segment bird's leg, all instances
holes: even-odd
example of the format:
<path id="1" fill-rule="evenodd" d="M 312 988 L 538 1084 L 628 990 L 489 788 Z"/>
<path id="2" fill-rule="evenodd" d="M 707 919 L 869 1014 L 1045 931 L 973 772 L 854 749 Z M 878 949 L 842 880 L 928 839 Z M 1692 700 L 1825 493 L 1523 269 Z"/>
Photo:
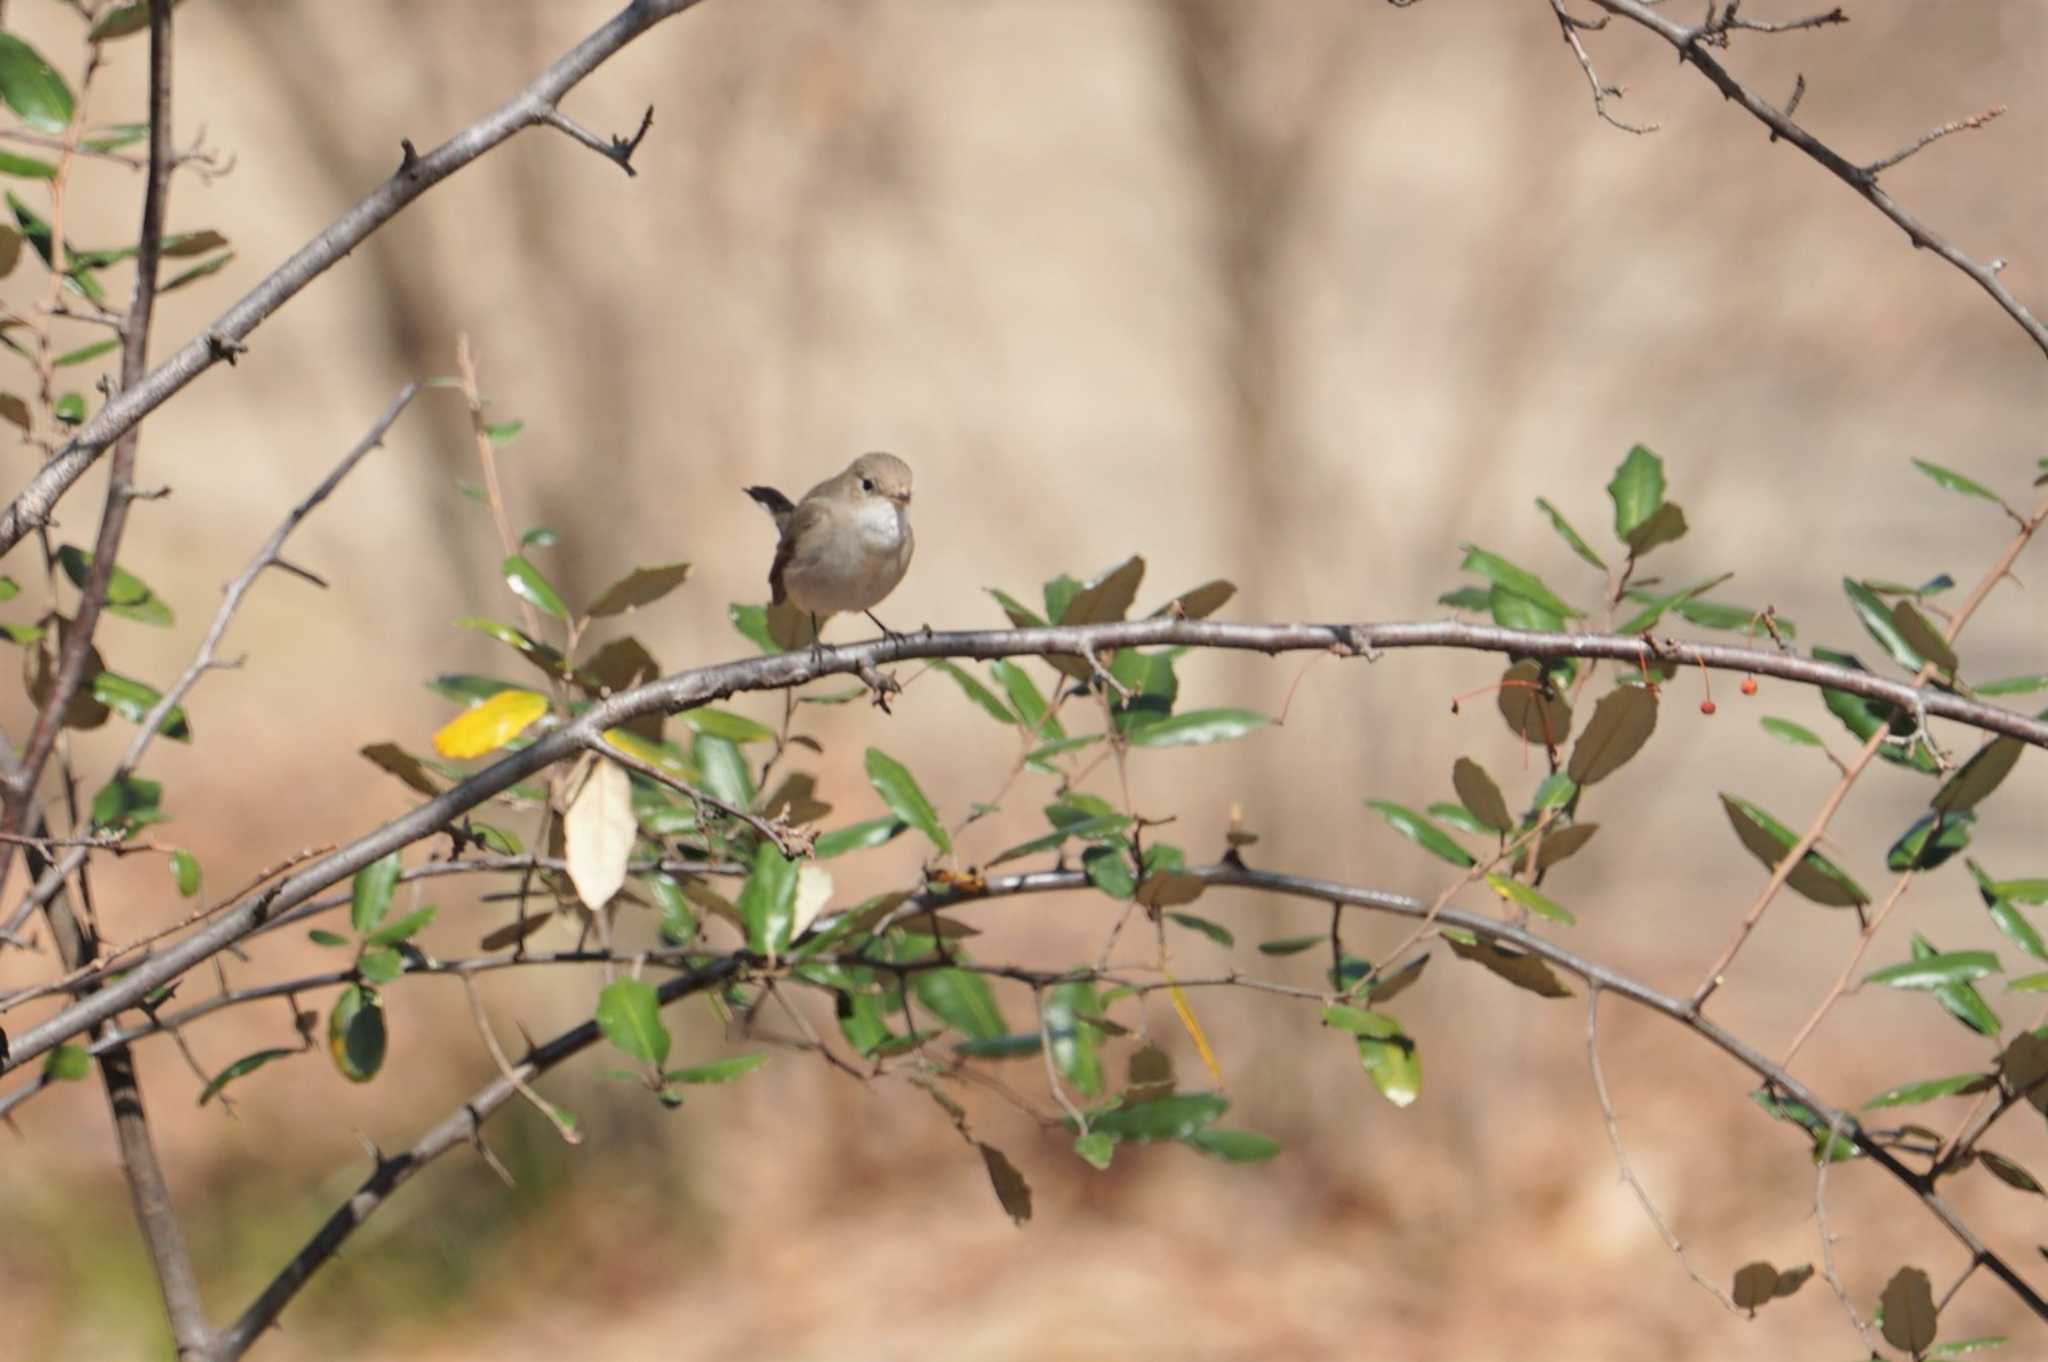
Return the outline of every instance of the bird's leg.
<path id="1" fill-rule="evenodd" d="M 863 612 L 875 626 L 879 629 L 886 640 L 893 641 L 900 640 L 904 636 L 890 629 L 870 610 L 864 610 Z"/>
<path id="2" fill-rule="evenodd" d="M 821 628 L 818 615 L 814 612 L 809 612 L 809 618 L 812 626 L 813 636 L 811 647 L 812 659 L 814 666 L 823 667 L 823 654 L 821 634 Z"/>

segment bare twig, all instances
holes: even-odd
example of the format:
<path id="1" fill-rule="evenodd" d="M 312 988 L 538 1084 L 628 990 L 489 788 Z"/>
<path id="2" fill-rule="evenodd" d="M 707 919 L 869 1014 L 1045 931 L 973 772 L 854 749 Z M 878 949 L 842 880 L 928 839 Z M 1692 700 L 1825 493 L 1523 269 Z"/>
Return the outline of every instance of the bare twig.
<path id="1" fill-rule="evenodd" d="M 516 1070 L 505 1053 L 489 1021 L 472 973 L 465 972 L 458 976 L 463 983 L 474 1023 L 501 1074 L 517 1093 L 545 1117 L 566 1144 L 580 1144 L 582 1134 L 557 1108 L 539 1095 Z"/>
<path id="2" fill-rule="evenodd" d="M 1783 112 L 1734 77 L 1707 48 L 1725 43 L 1728 28 L 1770 32 L 1813 27 L 1847 20 L 1839 9 L 1775 25 L 1748 20 L 1687 26 L 1668 18 L 1646 0 L 1589 0 L 1601 8 L 1653 32 L 1675 49 L 1681 61 L 1693 65 L 1718 89 L 1770 129 L 1774 140 L 1784 139 L 1824 167 L 1900 228 L 1916 248 L 1929 249 L 1977 283 L 2041 350 L 2048 355 L 2048 328 L 2004 284 L 1995 263 L 1980 263 L 1911 215 L 1878 184 L 1878 172 L 1897 162 L 1889 158 L 1865 166 L 1854 163 L 1792 121 L 1789 108 Z M 1961 120 L 1958 128 L 1981 125 L 1983 114 L 1975 120 Z"/>
<path id="3" fill-rule="evenodd" d="M 215 363 L 239 354 L 247 337 L 292 297 L 426 191 L 526 128 L 543 124 L 562 98 L 601 64 L 658 23 L 690 9 L 700 0 L 633 0 L 506 103 L 425 154 L 407 154 L 397 172 L 314 237 L 213 322 L 139 382 L 130 383 L 41 468 L 0 515 L 0 554 L 6 554 L 28 531 L 45 522 L 52 507 L 112 442 Z"/>
<path id="4" fill-rule="evenodd" d="M 1620 99 L 1624 94 L 1623 88 L 1602 82 L 1596 72 L 1589 53 L 1579 35 L 1580 29 L 1597 30 L 1605 27 L 1609 20 L 1605 16 L 1596 21 L 1581 20 L 1571 15 L 1565 7 L 1565 0 L 1550 0 L 1563 37 L 1571 48 L 1590 86 L 1596 114 L 1616 128 L 1632 134 L 1647 134 L 1658 130 L 1658 123 L 1637 124 L 1626 121 L 1611 113 L 1607 106 L 1608 98 Z"/>

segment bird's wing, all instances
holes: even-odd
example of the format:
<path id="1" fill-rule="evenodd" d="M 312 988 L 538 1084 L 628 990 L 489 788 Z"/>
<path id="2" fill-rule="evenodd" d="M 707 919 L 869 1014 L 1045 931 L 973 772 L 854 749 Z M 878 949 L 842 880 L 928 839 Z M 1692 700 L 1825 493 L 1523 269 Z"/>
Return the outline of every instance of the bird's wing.
<path id="1" fill-rule="evenodd" d="M 785 524 L 795 507 L 785 495 L 775 488 L 764 486 L 750 486 L 742 489 L 771 516 L 780 530 Z"/>
<path id="2" fill-rule="evenodd" d="M 771 591 L 771 604 L 782 605 L 787 599 L 785 572 L 794 557 L 796 546 L 806 531 L 829 514 L 823 502 L 809 500 L 791 509 L 782 525 L 782 533 L 769 576 Z"/>

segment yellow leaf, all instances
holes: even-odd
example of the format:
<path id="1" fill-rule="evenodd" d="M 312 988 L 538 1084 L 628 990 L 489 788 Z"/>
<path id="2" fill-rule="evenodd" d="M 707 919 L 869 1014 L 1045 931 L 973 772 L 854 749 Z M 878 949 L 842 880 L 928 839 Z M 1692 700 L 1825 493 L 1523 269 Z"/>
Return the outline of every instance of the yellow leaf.
<path id="1" fill-rule="evenodd" d="M 1179 1018 L 1195 1045 L 1198 1053 L 1219 1089 L 1227 1087 L 1220 1066 L 1179 985 L 1167 974 L 1169 998 Z"/>
<path id="2" fill-rule="evenodd" d="M 548 711 L 547 697 L 529 691 L 505 690 L 459 715 L 434 734 L 432 742 L 438 754 L 451 759 L 464 759 L 484 755 L 504 745 Z"/>

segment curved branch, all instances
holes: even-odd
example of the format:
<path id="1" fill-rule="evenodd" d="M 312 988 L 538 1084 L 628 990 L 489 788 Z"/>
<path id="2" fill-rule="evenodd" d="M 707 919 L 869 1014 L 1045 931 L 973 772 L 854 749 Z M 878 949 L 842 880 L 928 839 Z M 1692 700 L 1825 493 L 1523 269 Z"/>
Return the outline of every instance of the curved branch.
<path id="1" fill-rule="evenodd" d="M 1928 1179 L 1903 1165 L 1849 1113 L 1830 1105 L 1758 1051 L 1692 1010 L 1689 1005 L 1506 922 L 1450 908 L 1435 910 L 1414 898 L 1318 879 L 1221 864 L 1184 870 L 1213 886 L 1250 889 L 1420 919 L 1434 912 L 1435 920 L 1523 951 L 1583 980 L 1592 990 L 1605 990 L 1680 1023 L 1746 1067 L 1773 1090 L 1806 1107 L 1912 1192 L 1969 1252 L 1972 1261 L 1995 1273 L 2038 1316 L 2048 1319 L 2048 1304 L 1998 1254 L 1986 1247 L 1934 1191 Z M 378 1157 L 376 1167 L 355 1194 L 331 1216 L 223 1338 L 225 1357 L 238 1356 L 306 1281 L 395 1190 L 428 1163 L 463 1143 L 479 1141 L 482 1123 L 534 1079 L 597 1041 L 601 1033 L 594 1022 L 583 1022 L 533 1050 L 522 1063 L 481 1089 L 396 1158 Z M 1083 870 L 1051 870 L 991 878 L 979 892 L 929 891 L 912 900 L 921 908 L 935 910 L 972 901 L 1095 888 Z M 663 1005 L 737 976 L 760 962 L 742 952 L 660 983 L 656 994 Z M 1018 975 L 1033 984 L 1043 980 L 1025 970 Z M 951 963 L 934 958 L 933 968 Z"/>
<path id="2" fill-rule="evenodd" d="M 251 333 L 298 292 L 429 189 L 526 128 L 551 124 L 559 100 L 606 60 L 656 24 L 694 6 L 700 0 L 633 0 L 503 105 L 425 154 L 415 154 L 408 142 L 398 171 L 309 241 L 205 329 L 137 383 L 128 384 L 30 479 L 0 516 L 0 556 L 45 520 L 57 501 L 115 440 L 221 359 L 232 363 Z"/>
<path id="3" fill-rule="evenodd" d="M 382 856 L 432 834 L 479 804 L 598 740 L 605 731 L 641 714 L 687 710 L 744 691 L 780 689 L 889 662 L 938 657 L 1082 656 L 1117 647 L 1178 644 L 1269 653 L 1330 650 L 1354 657 L 1394 648 L 1453 647 L 1543 658 L 1596 657 L 1628 662 L 1659 660 L 1775 676 L 1834 688 L 2048 746 L 2048 723 L 1960 696 L 1922 690 L 1867 673 L 1772 652 L 1721 645 L 1681 644 L 1625 636 L 1543 633 L 1453 622 L 1374 624 L 1237 624 L 1163 618 L 1107 624 L 919 634 L 756 657 L 687 671 L 614 695 L 438 795 L 279 882 L 93 993 L 16 1037 L 0 1074 L 19 1067 L 105 1019 Z"/>
<path id="4" fill-rule="evenodd" d="M 1913 217 L 1878 184 L 1879 172 L 1945 133 L 1989 121 L 1985 114 L 1947 126 L 1900 155 L 1859 166 L 1826 145 L 1742 83 L 1705 48 L 1708 42 L 1724 41 L 1729 26 L 1768 32 L 1839 21 L 1840 10 L 1775 27 L 1747 21 L 1690 27 L 1671 20 L 1641 0 L 1591 0 L 1602 9 L 1640 25 L 1659 36 L 1677 51 L 1680 61 L 1691 64 L 1722 92 L 1771 129 L 1774 139 L 1783 138 L 1824 167 L 1901 229 L 1916 248 L 1929 249 L 1977 283 L 2047 356 L 2048 328 L 2000 280 L 1997 262 L 1982 264 Z"/>

